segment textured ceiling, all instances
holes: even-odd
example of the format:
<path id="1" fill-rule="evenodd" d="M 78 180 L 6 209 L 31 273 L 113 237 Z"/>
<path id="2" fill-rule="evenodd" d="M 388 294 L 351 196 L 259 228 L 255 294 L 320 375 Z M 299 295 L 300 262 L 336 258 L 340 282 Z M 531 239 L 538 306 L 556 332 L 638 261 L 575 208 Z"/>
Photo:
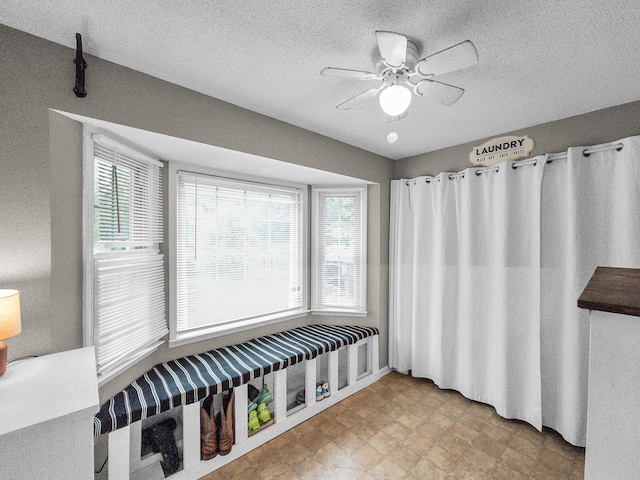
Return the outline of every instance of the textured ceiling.
<path id="1" fill-rule="evenodd" d="M 398 159 L 538 124 L 640 99 L 639 65 L 640 60 L 640 10 L 636 0 L 539 0 L 495 1 L 427 0 L 394 2 L 301 0 L 255 1 L 207 1 L 1 0 L 0 23 L 75 48 L 75 32 L 82 33 L 85 52 L 384 156 Z M 374 84 L 358 80 L 320 76 L 321 69 L 326 66 L 374 70 L 375 30 L 395 31 L 415 40 L 423 57 L 468 39 L 478 47 L 479 65 L 439 77 L 441 81 L 463 87 L 467 93 L 450 108 L 428 99 L 414 97 L 405 118 L 390 124 L 375 98 L 349 111 L 337 111 L 335 106 Z M 396 144 L 387 144 L 386 137 L 391 130 L 400 135 Z"/>

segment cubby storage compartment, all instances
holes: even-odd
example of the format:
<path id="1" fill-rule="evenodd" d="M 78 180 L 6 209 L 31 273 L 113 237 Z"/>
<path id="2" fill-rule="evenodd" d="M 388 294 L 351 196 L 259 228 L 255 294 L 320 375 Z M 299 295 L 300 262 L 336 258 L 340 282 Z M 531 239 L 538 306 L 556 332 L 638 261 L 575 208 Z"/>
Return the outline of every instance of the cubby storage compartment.
<path id="1" fill-rule="evenodd" d="M 338 350 L 338 385 L 336 390 L 340 390 L 347 386 L 348 386 L 349 364 L 348 366 L 349 356 L 349 352 L 348 347 L 344 346 Z"/>
<path id="2" fill-rule="evenodd" d="M 132 473 L 131 479 L 147 479 L 164 478 L 183 469 L 182 453 L 183 449 L 183 433 L 182 408 L 181 406 L 141 421 L 141 429 L 139 467 L 137 471 Z"/>
<path id="3" fill-rule="evenodd" d="M 248 436 L 251 436 L 259 432 L 263 431 L 274 423 L 275 413 L 275 395 L 274 374 L 271 373 L 261 377 L 251 380 L 247 386 L 248 404 L 253 406 L 256 413 L 255 421 L 252 424 L 251 419 L 252 418 L 247 405 L 248 429 Z M 263 420 L 267 417 L 261 411 L 260 404 L 265 402 L 265 410 L 268 412 L 269 420 Z M 256 395 L 252 401 L 252 391 Z M 264 402 L 261 400 L 267 400 Z"/>
<path id="4" fill-rule="evenodd" d="M 305 407 L 306 403 L 298 403 L 297 398 L 302 391 L 305 399 L 306 400 L 305 385 L 305 362 L 301 362 L 287 368 L 286 371 L 287 399 L 286 406 L 287 404 L 287 415 L 294 413 Z"/>
<path id="5" fill-rule="evenodd" d="M 368 343 L 363 343 L 358 346 L 358 359 L 357 380 L 371 373 L 371 368 L 369 360 L 369 347 Z"/>

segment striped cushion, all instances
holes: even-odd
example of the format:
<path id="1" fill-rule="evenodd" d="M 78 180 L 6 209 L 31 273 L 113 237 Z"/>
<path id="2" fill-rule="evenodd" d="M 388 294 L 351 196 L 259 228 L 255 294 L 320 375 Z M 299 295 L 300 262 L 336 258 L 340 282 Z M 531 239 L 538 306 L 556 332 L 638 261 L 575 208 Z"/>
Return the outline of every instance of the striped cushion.
<path id="1" fill-rule="evenodd" d="M 200 354 L 184 357 L 157 365 L 104 404 L 94 418 L 94 432 L 96 436 L 109 432 L 176 407 L 200 401 L 212 393 L 220 393 L 232 387 L 243 385 L 252 379 L 334 350 L 378 333 L 377 328 L 350 326 L 310 325 L 251 340 L 241 344 L 224 347 Z"/>

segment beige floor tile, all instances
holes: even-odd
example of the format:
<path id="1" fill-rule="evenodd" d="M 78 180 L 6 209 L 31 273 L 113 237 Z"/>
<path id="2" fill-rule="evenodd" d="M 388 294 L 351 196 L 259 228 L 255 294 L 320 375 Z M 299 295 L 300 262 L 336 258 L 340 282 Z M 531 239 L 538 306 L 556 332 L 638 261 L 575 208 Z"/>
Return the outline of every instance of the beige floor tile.
<path id="1" fill-rule="evenodd" d="M 490 437 L 483 432 L 478 435 L 472 442 L 473 447 L 498 459 L 506 448 L 507 444 L 500 441 L 494 439 Z"/>
<path id="2" fill-rule="evenodd" d="M 394 449 L 394 450 L 387 454 L 387 458 L 388 458 L 403 468 L 404 470 L 409 471 L 419 462 L 422 457 L 414 452 L 410 449 L 400 445 Z"/>
<path id="3" fill-rule="evenodd" d="M 436 439 L 427 437 L 423 435 L 421 431 L 416 431 L 410 435 L 401 442 L 401 445 L 409 449 L 418 455 L 422 457 L 426 456 L 433 446 L 435 445 Z"/>
<path id="4" fill-rule="evenodd" d="M 488 420 L 484 418 L 479 417 L 467 411 L 467 412 L 456 420 L 461 423 L 477 431 L 481 431 L 488 422 Z"/>
<path id="5" fill-rule="evenodd" d="M 490 478 L 490 474 L 488 472 L 479 470 L 473 466 L 468 464 L 464 460 L 457 465 L 452 474 L 455 479 L 476 480 L 486 480 Z"/>
<path id="6" fill-rule="evenodd" d="M 303 461 L 311 455 L 311 453 L 306 447 L 301 444 L 296 444 L 285 449 L 277 450 L 274 449 L 274 452 L 284 461 L 290 464 L 299 462 Z"/>
<path id="7" fill-rule="evenodd" d="M 523 454 L 512 448 L 507 446 L 500 458 L 501 463 L 511 468 L 512 469 L 524 474 L 529 475 L 533 469 L 537 461 L 528 456 Z"/>
<path id="8" fill-rule="evenodd" d="M 416 430 L 420 428 L 425 422 L 424 418 L 414 414 L 409 411 L 405 411 L 401 416 L 396 419 L 396 421 L 411 430 Z"/>
<path id="9" fill-rule="evenodd" d="M 514 449 L 523 454 L 527 455 L 533 459 L 537 459 L 540 455 L 543 447 L 541 443 L 533 443 L 529 440 L 528 440 L 517 434 L 514 434 L 507 444 L 510 447 Z"/>
<path id="10" fill-rule="evenodd" d="M 369 469 L 375 466 L 381 460 L 383 456 L 381 452 L 377 450 L 369 444 L 365 444 L 348 455 L 364 468 Z"/>
<path id="11" fill-rule="evenodd" d="M 275 458 L 268 462 L 264 462 L 262 465 L 255 467 L 251 467 L 259 471 L 259 478 L 264 479 L 279 478 L 292 470 L 291 466 L 286 463 L 278 458 Z M 247 475 L 242 478 L 247 479 L 251 479 L 256 477 Z"/>
<path id="12" fill-rule="evenodd" d="M 361 447 L 365 442 L 357 436 L 351 431 L 346 431 L 341 435 L 333 439 L 333 442 L 339 447 L 347 453 L 351 453 Z"/>
<path id="13" fill-rule="evenodd" d="M 376 478 L 391 479 L 403 479 L 406 475 L 406 470 L 399 465 L 388 458 L 383 458 L 377 465 L 371 469 L 369 469 L 369 473 L 373 474 Z"/>
<path id="14" fill-rule="evenodd" d="M 315 457 L 311 456 L 300 462 L 291 465 L 291 468 L 297 473 L 299 477 L 304 478 L 311 478 L 316 479 L 326 473 L 327 467 L 321 464 Z M 271 478 L 277 479 L 279 477 L 275 476 Z"/>
<path id="15" fill-rule="evenodd" d="M 565 457 L 551 450 L 544 448 L 541 453 L 539 457 L 539 463 L 545 465 L 551 469 L 561 473 L 567 476 L 571 471 L 573 466 L 572 462 L 568 462 Z"/>
<path id="16" fill-rule="evenodd" d="M 509 465 L 506 464 L 501 461 L 498 461 L 491 474 L 491 478 L 497 480 L 526 480 L 530 478 L 529 474 L 525 474 L 517 470 L 512 469 Z"/>
<path id="17" fill-rule="evenodd" d="M 478 470 L 484 472 L 488 475 L 492 472 L 498 460 L 497 458 L 487 454 L 477 449 L 470 449 L 461 457 L 465 463 L 474 467 Z"/>
<path id="18" fill-rule="evenodd" d="M 423 459 L 417 463 L 414 468 L 410 471 L 408 476 L 413 479 L 427 480 L 449 478 L 449 472 L 443 470 L 438 467 L 426 459 Z"/>
<path id="19" fill-rule="evenodd" d="M 513 432 L 491 422 L 490 422 L 483 427 L 482 432 L 483 433 L 492 439 L 505 444 L 508 442 L 513 435 Z"/>
<path id="20" fill-rule="evenodd" d="M 334 443 L 334 442 L 330 442 L 322 447 L 315 453 L 315 457 L 318 461 L 324 465 L 329 468 L 337 467 L 343 465 L 344 461 L 346 460 L 347 456 L 346 452 L 339 447 Z"/>
<path id="21" fill-rule="evenodd" d="M 388 435 L 383 430 L 378 432 L 369 439 L 367 443 L 372 446 L 379 451 L 384 455 L 386 455 L 390 452 L 395 449 L 396 445 L 399 443 L 399 439 Z"/>
<path id="22" fill-rule="evenodd" d="M 443 435 L 438 438 L 437 444 L 443 448 L 461 457 L 465 452 L 471 448 L 470 443 L 448 431 L 445 431 Z"/>
<path id="23" fill-rule="evenodd" d="M 448 432 L 460 438 L 465 441 L 471 443 L 479 435 L 479 431 L 461 423 L 457 421 L 447 429 Z"/>
<path id="24" fill-rule="evenodd" d="M 347 467 L 337 467 L 332 470 L 338 479 L 343 480 L 359 480 L 367 474 L 366 470 Z"/>
<path id="25" fill-rule="evenodd" d="M 442 470 L 447 472 L 451 472 L 455 468 L 456 464 L 460 461 L 461 457 L 437 445 L 430 450 L 430 451 L 425 458 Z"/>

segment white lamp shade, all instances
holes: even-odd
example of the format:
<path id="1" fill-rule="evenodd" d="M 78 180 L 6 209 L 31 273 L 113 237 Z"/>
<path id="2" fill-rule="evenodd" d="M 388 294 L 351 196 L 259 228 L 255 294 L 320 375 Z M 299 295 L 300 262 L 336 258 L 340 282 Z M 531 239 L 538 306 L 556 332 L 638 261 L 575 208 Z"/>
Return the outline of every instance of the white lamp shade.
<path id="1" fill-rule="evenodd" d="M 389 86 L 382 91 L 379 97 L 381 107 L 385 113 L 391 116 L 396 116 L 400 115 L 406 111 L 411 101 L 411 91 L 402 85 L 395 84 Z"/>
<path id="2" fill-rule="evenodd" d="M 15 336 L 21 332 L 21 324 L 20 307 L 19 292 L 16 290 L 0 290 L 0 340 L 6 339 Z"/>

